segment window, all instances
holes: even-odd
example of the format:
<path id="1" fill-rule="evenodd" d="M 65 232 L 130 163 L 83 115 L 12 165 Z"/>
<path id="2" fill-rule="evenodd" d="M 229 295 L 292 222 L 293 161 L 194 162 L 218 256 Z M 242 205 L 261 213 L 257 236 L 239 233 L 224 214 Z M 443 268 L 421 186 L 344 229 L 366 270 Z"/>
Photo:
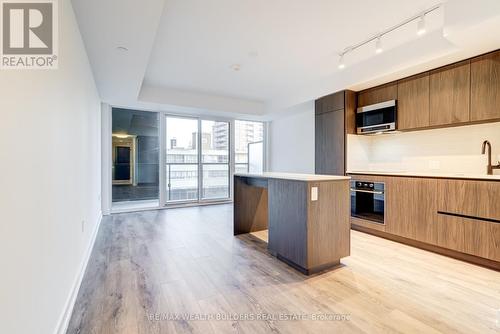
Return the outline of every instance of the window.
<path id="1" fill-rule="evenodd" d="M 263 167 L 262 165 L 263 157 L 264 124 L 260 122 L 236 120 L 235 123 L 235 173 L 242 172 L 263 172 Z M 252 166 L 251 170 L 249 170 L 249 166 Z"/>
<path id="2" fill-rule="evenodd" d="M 150 112 L 112 108 L 112 150 L 113 154 L 112 167 L 112 203 L 133 201 L 131 205 L 142 205 L 146 202 L 154 202 L 156 206 L 189 202 L 228 200 L 231 195 L 231 172 L 237 172 L 262 172 L 264 157 L 264 122 L 237 120 L 232 121 L 209 119 L 203 117 L 172 115 L 162 112 Z M 115 203 L 121 207 L 128 203 Z"/>
<path id="3" fill-rule="evenodd" d="M 112 113 L 112 202 L 115 204 L 119 202 L 148 201 L 158 202 L 159 197 L 159 130 L 158 113 L 154 112 L 132 110 L 113 108 Z"/>
<path id="4" fill-rule="evenodd" d="M 229 188 L 229 122 L 206 120 L 200 120 L 196 118 L 190 118 L 166 116 L 166 203 L 204 200 L 227 199 L 230 193 Z"/>
<path id="5" fill-rule="evenodd" d="M 225 199 L 229 198 L 229 123 L 217 121 L 201 120 L 202 138 L 202 199 Z"/>
<path id="6" fill-rule="evenodd" d="M 171 202 L 186 201 L 198 201 L 198 120 L 193 118 L 186 118 L 166 116 L 166 123 L 166 199 L 167 203 Z"/>

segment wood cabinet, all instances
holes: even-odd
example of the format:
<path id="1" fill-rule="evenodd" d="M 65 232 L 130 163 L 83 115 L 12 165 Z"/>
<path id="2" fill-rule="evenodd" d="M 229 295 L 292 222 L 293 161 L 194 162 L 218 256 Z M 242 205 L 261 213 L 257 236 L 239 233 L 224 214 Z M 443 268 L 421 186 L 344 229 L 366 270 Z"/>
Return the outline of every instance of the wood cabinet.
<path id="1" fill-rule="evenodd" d="M 349 191 L 349 179 L 344 177 L 327 179 L 323 178 L 295 178 L 285 177 L 279 173 L 268 173 L 260 176 L 249 176 L 235 175 L 234 177 L 233 230 L 235 235 L 268 229 L 268 248 L 270 253 L 307 275 L 339 264 L 342 257 L 350 256 Z M 317 195 L 316 198 L 312 198 L 313 188 Z"/>
<path id="2" fill-rule="evenodd" d="M 438 214 L 438 218 L 436 223 L 437 235 L 437 245 L 446 248 L 460 252 L 477 256 L 500 262 L 500 224 L 473 219 L 447 215 L 442 214 Z"/>
<path id="3" fill-rule="evenodd" d="M 500 119 L 500 51 L 495 52 L 478 57 L 471 60 L 471 121 L 479 121 Z"/>
<path id="4" fill-rule="evenodd" d="M 269 241 L 268 246 L 270 251 L 274 254 L 279 254 L 288 260 L 306 269 L 307 267 L 307 182 L 297 182 L 286 180 L 273 179 L 269 181 L 268 189 L 269 193 L 269 226 Z"/>
<path id="5" fill-rule="evenodd" d="M 370 230 L 375 234 L 380 233 L 411 244 L 416 242 L 424 248 L 439 252 L 445 248 L 445 254 L 450 254 L 450 250 L 455 252 L 453 256 L 469 259 L 473 256 L 485 259 L 500 262 L 500 182 L 490 181 L 391 176 L 368 175 L 351 175 L 352 180 L 385 182 L 385 225 L 374 224 L 366 220 L 351 217 L 351 224 Z"/>
<path id="6" fill-rule="evenodd" d="M 355 133 L 355 120 L 356 94 L 352 91 L 342 91 L 321 98 L 315 101 L 315 174 L 345 175 L 345 146 L 347 133 Z"/>
<path id="7" fill-rule="evenodd" d="M 350 228 L 349 219 L 350 215 L 349 204 L 349 181 L 336 181 L 332 182 L 308 182 L 307 201 L 307 261 L 309 269 L 326 265 L 334 259 L 339 259 L 350 254 Z M 318 194 L 322 199 L 315 201 L 311 200 L 312 187 L 318 188 Z"/>
<path id="8" fill-rule="evenodd" d="M 473 123 L 500 121 L 500 49 L 493 52 L 406 78 L 400 80 L 364 90 L 357 93 L 357 108 L 386 101 L 396 99 L 398 103 L 397 128 L 403 131 L 430 128 L 455 126 Z"/>
<path id="9" fill-rule="evenodd" d="M 344 107 L 345 115 L 345 128 L 346 134 L 357 134 L 356 123 L 356 106 L 357 104 L 356 93 L 352 91 L 346 90 L 345 93 L 345 103 Z"/>
<path id="10" fill-rule="evenodd" d="M 320 114 L 328 112 L 336 111 L 344 108 L 345 102 L 345 95 L 344 90 L 336 93 L 325 96 L 315 101 L 315 114 Z"/>
<path id="11" fill-rule="evenodd" d="M 427 127 L 430 125 L 430 116 L 429 99 L 430 95 L 429 82 L 429 74 L 427 71 L 426 73 L 398 81 L 397 87 L 398 111 L 397 115 L 398 129 L 401 130 L 406 130 L 418 128 Z"/>
<path id="12" fill-rule="evenodd" d="M 437 206 L 436 202 L 437 194 L 437 179 L 395 177 L 386 188 L 386 223 L 387 227 L 386 232 L 427 243 L 436 244 L 436 231 L 434 222 L 437 214 Z"/>
<path id="13" fill-rule="evenodd" d="M 398 100 L 398 93 L 397 84 L 395 81 L 394 83 L 384 84 L 386 85 L 379 86 L 362 91 L 358 93 L 358 107 L 361 107 L 369 105 L 383 102 L 391 100 Z"/>
<path id="14" fill-rule="evenodd" d="M 345 171 L 345 141 L 344 118 L 344 109 L 335 111 L 318 114 L 315 118 L 315 174 L 340 175 L 344 175 Z"/>
<path id="15" fill-rule="evenodd" d="M 263 183 L 259 184 L 252 183 L 250 179 L 234 176 L 234 190 L 233 231 L 234 235 L 263 230 L 267 228 L 268 202 L 268 197 L 267 184 Z"/>
<path id="16" fill-rule="evenodd" d="M 468 60 L 439 69 L 430 72 L 430 125 L 434 126 L 456 124 L 470 121 L 469 113 L 470 109 L 470 61 Z"/>
<path id="17" fill-rule="evenodd" d="M 438 194 L 438 211 L 443 213 L 463 215 L 473 218 L 497 220 L 500 224 L 500 182 L 477 181 L 469 180 L 444 179 L 439 181 Z"/>

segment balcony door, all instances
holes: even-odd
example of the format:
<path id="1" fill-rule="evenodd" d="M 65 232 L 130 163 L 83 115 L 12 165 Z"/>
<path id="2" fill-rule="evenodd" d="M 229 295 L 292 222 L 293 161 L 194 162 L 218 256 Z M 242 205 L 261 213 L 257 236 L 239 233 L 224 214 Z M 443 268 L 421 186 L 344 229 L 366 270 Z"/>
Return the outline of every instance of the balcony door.
<path id="1" fill-rule="evenodd" d="M 165 200 L 166 204 L 212 201 L 229 199 L 230 193 L 229 188 L 230 184 L 229 180 L 230 170 L 229 164 L 230 160 L 229 147 L 229 122 L 166 115 L 165 120 L 166 157 L 165 176 Z"/>

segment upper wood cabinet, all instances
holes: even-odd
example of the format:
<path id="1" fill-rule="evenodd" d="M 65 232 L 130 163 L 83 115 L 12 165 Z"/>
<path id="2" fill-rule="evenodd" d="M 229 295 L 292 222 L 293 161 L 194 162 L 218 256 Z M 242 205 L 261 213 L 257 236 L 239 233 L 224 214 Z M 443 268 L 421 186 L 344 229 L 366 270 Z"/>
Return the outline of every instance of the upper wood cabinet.
<path id="1" fill-rule="evenodd" d="M 471 60 L 471 121 L 476 121 L 500 119 L 500 51 L 495 52 L 478 57 Z"/>
<path id="2" fill-rule="evenodd" d="M 397 117 L 398 119 L 398 130 L 405 130 L 426 127 L 430 125 L 429 99 L 430 95 L 429 82 L 429 72 L 405 79 L 399 81 L 397 85 L 398 111 Z"/>
<path id="3" fill-rule="evenodd" d="M 345 104 L 345 95 L 344 90 L 336 93 L 325 96 L 315 101 L 315 114 L 320 114 L 324 113 L 338 110 L 342 109 L 343 111 Z"/>
<path id="4" fill-rule="evenodd" d="M 348 91 L 345 91 L 345 130 L 347 134 L 356 134 L 356 101 L 356 93 L 353 91 L 346 90 Z"/>
<path id="5" fill-rule="evenodd" d="M 358 93 L 358 107 L 361 107 L 391 100 L 396 100 L 398 97 L 398 93 L 397 84 L 396 82 L 372 88 L 362 91 Z"/>
<path id="6" fill-rule="evenodd" d="M 394 99 L 398 99 L 398 122 L 397 126 L 399 130 L 409 130 L 450 126 L 492 121 L 500 121 L 500 50 L 493 52 L 400 80 L 364 90 L 357 93 L 357 108 Z"/>
<path id="7" fill-rule="evenodd" d="M 468 122 L 470 118 L 469 116 L 470 106 L 470 60 L 461 62 L 436 70 L 430 72 L 430 125 L 434 126 Z"/>

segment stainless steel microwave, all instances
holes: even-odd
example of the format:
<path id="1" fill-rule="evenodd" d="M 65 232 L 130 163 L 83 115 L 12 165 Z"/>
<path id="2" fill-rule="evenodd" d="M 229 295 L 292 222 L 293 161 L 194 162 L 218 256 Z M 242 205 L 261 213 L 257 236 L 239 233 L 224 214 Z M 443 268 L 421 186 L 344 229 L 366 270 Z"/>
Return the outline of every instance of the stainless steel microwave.
<path id="1" fill-rule="evenodd" d="M 396 130 L 397 116 L 397 100 L 391 100 L 385 102 L 379 103 L 358 108 L 356 115 L 356 125 L 358 134 L 365 134 L 392 131 Z"/>

